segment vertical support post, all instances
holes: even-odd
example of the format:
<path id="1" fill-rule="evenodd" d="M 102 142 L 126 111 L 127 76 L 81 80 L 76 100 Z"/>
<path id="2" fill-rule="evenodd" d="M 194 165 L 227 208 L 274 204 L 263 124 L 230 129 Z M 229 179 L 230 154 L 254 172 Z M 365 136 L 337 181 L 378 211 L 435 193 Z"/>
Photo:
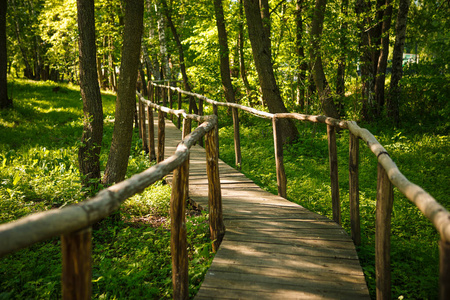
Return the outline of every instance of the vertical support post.
<path id="1" fill-rule="evenodd" d="M 213 241 L 213 250 L 215 253 L 218 249 L 225 233 L 225 228 L 223 220 L 222 205 L 221 190 L 219 172 L 219 165 L 218 161 L 219 155 L 219 150 L 216 145 L 218 137 L 214 128 L 206 134 L 205 143 L 208 182 L 208 196 L 209 216 L 211 239 Z"/>
<path id="2" fill-rule="evenodd" d="M 189 299 L 188 282 L 188 262 L 187 243 L 186 222 L 185 211 L 187 194 L 185 194 L 189 169 L 188 158 L 179 167 L 174 170 L 172 185 L 172 193 L 170 203 L 171 227 L 171 244 L 172 266 L 173 299 Z"/>
<path id="3" fill-rule="evenodd" d="M 203 116 L 203 112 L 204 102 L 202 98 L 199 98 L 199 104 L 198 111 L 198 115 Z M 199 142 L 198 142 L 201 147 L 204 147 L 204 143 L 203 138 L 200 138 Z M 200 124 L 200 122 L 197 123 Z"/>
<path id="4" fill-rule="evenodd" d="M 139 100 L 137 104 L 138 110 L 137 108 L 137 112 L 138 122 L 135 124 L 138 126 L 139 132 L 139 137 L 142 138 L 143 138 L 142 131 L 142 109 L 143 105 L 141 101 Z"/>
<path id="5" fill-rule="evenodd" d="M 350 132 L 349 135 L 349 191 L 350 213 L 351 231 L 351 235 L 355 245 L 359 246 L 361 243 L 360 215 L 359 206 L 359 138 Z"/>
<path id="6" fill-rule="evenodd" d="M 278 129 L 277 123 L 278 121 L 276 117 L 273 117 L 272 122 L 273 127 L 274 145 L 275 152 L 276 168 L 277 175 L 278 195 L 284 198 L 287 198 L 287 180 L 284 167 L 283 158 L 283 145 L 282 141 L 281 134 Z"/>
<path id="7" fill-rule="evenodd" d="M 173 107 L 172 96 L 172 92 L 169 86 L 167 89 L 168 98 L 169 106 L 170 109 L 174 108 Z M 174 115 L 170 114 L 170 120 L 173 121 L 173 116 Z"/>
<path id="8" fill-rule="evenodd" d="M 182 138 L 183 139 L 188 135 L 191 133 L 191 119 L 186 118 L 184 119 L 183 119 Z M 189 196 L 189 177 L 187 177 L 186 189 L 185 193 L 187 199 Z M 188 163 L 188 171 L 189 169 L 189 161 Z"/>
<path id="9" fill-rule="evenodd" d="M 216 145 L 217 149 L 219 149 L 219 134 L 218 125 L 220 124 L 217 124 L 216 128 L 215 126 L 216 136 L 217 134 Z M 217 118 L 217 120 L 219 120 L 218 115 L 218 106 L 214 104 L 213 105 L 213 113 Z"/>
<path id="10" fill-rule="evenodd" d="M 445 241 L 441 239 L 439 243 L 440 257 L 440 263 L 439 286 L 439 299 L 442 300 L 450 299 L 450 244 Z"/>
<path id="11" fill-rule="evenodd" d="M 161 88 L 162 101 L 163 99 L 162 104 L 164 106 L 166 106 L 167 102 L 166 94 L 166 90 L 163 85 Z"/>
<path id="12" fill-rule="evenodd" d="M 177 109 L 180 110 L 181 110 L 182 106 L 182 99 L 181 92 L 178 92 L 178 99 L 177 97 L 178 104 Z M 178 115 L 177 128 L 180 129 L 181 125 L 181 118 L 183 117 L 179 116 Z"/>
<path id="13" fill-rule="evenodd" d="M 164 160 L 164 156 L 165 138 L 165 127 L 164 112 L 160 110 L 158 112 L 158 146 L 157 163 L 158 163 Z"/>
<path id="14" fill-rule="evenodd" d="M 149 106 L 148 105 L 147 116 L 148 122 L 147 126 L 148 136 L 148 145 L 149 157 L 150 161 L 152 161 L 156 159 L 155 149 L 154 130 L 154 124 L 153 109 Z"/>
<path id="15" fill-rule="evenodd" d="M 88 227 L 79 231 L 66 234 L 61 236 L 62 266 L 62 298 L 66 300 L 77 299 L 91 299 L 92 287 L 92 276 L 91 255 L 92 243 L 91 239 L 92 231 L 91 227 Z"/>
<path id="16" fill-rule="evenodd" d="M 376 243 L 375 248 L 376 280 L 376 296 L 377 300 L 391 299 L 391 283 L 390 260 L 390 243 L 391 221 L 391 216 L 393 204 L 393 186 L 389 179 L 387 174 L 382 165 L 378 162 L 377 191 L 376 216 Z"/>
<path id="17" fill-rule="evenodd" d="M 336 136 L 335 127 L 331 125 L 327 125 L 328 146 L 329 154 L 330 177 L 331 183 L 332 208 L 333 212 L 333 219 L 336 223 L 341 224 L 341 220 L 340 201 L 339 195 L 338 172 L 338 162 L 337 157 Z"/>
<path id="18" fill-rule="evenodd" d="M 233 107 L 232 110 L 233 123 L 234 133 L 234 137 L 235 157 L 235 163 L 236 167 L 240 170 L 241 169 L 242 157 L 241 152 L 240 137 L 239 122 L 239 118 L 238 109 Z"/>
<path id="19" fill-rule="evenodd" d="M 146 129 L 146 110 L 147 106 L 143 104 L 142 105 L 142 116 L 141 120 L 142 136 L 143 147 L 144 151 L 148 152 L 149 150 L 148 145 L 148 141 Z M 148 109 L 150 109 L 149 106 Z"/>

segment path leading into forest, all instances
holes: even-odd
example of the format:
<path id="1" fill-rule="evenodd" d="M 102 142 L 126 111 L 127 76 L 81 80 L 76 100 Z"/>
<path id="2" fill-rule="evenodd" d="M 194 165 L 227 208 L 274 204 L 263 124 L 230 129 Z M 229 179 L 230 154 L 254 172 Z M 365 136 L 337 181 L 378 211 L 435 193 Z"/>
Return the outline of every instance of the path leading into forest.
<path id="1" fill-rule="evenodd" d="M 321 216 L 283 198 L 264 191 L 238 171 L 220 161 L 220 172 L 224 220 L 226 228 L 226 234 L 201 287 L 195 299 L 364 299 L 370 299 L 367 287 L 354 245 L 350 237 L 339 225 L 325 217 Z M 191 148 L 190 161 L 189 194 L 191 199 L 203 208 L 207 209 L 208 197 L 208 186 L 206 172 L 206 156 L 204 148 L 197 145 Z M 175 127 L 171 121 L 166 120 L 166 143 L 165 154 L 166 158 L 174 153 L 177 145 L 181 139 L 181 131 Z M 157 118 L 155 118 L 155 133 L 157 126 Z"/>

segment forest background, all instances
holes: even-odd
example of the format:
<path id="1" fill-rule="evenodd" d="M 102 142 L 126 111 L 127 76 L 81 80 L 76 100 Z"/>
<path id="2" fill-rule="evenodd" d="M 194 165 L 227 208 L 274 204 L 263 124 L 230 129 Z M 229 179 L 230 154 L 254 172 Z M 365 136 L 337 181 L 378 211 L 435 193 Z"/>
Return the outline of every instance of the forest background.
<path id="1" fill-rule="evenodd" d="M 260 1 L 266 31 L 269 38 L 271 63 L 283 102 L 288 111 L 313 114 L 327 114 L 324 103 L 331 100 L 338 117 L 361 121 L 376 130 L 391 134 L 394 149 L 404 139 L 423 141 L 425 136 L 440 145 L 430 152 L 436 155 L 448 148 L 450 76 L 450 5 L 448 1 L 350 1 Z M 220 64 L 225 52 L 228 56 L 230 74 L 235 97 L 239 103 L 268 110 L 253 56 L 243 3 L 239 1 L 222 1 L 228 41 L 227 49 L 221 48 L 216 22 L 215 1 L 145 1 L 138 88 L 145 89 L 147 79 L 160 80 L 183 81 L 182 87 L 218 100 L 225 100 Z M 2 106 L 9 106 L 19 99 L 21 83 L 14 84 L 15 78 L 26 78 L 37 81 L 71 82 L 77 85 L 80 81 L 77 16 L 77 1 L 53 1 L 7 0 L 7 10 L 1 11 L 5 21 L 6 53 L 5 67 L 9 82 L 7 98 L 2 98 Z M 123 1 L 95 1 L 95 21 L 97 54 L 96 69 L 102 90 L 117 91 L 125 21 L 125 7 Z M 261 174 L 249 174 L 270 189 L 272 182 L 260 169 Z M 258 122 L 249 120 L 247 135 L 256 135 Z M 2 149 L 2 162 L 6 164 L 13 144 Z M 370 284 L 373 271 L 366 265 L 365 272 Z M 20 179 L 14 175 L 8 184 L 15 187 Z M 400 49 L 400 70 L 395 53 L 396 44 Z M 229 154 L 226 148 L 221 148 L 224 158 Z M 222 137 L 227 138 L 227 130 L 222 130 Z M 437 195 L 446 195 L 442 189 Z M 408 152 L 411 148 L 399 147 Z M 395 293 L 405 294 L 404 290 Z"/>

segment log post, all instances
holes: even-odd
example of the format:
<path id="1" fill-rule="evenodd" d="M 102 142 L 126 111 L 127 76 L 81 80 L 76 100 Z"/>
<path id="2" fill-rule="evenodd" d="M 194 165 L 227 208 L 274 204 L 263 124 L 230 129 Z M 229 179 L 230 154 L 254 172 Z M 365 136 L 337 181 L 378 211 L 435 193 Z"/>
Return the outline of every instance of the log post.
<path id="1" fill-rule="evenodd" d="M 154 124 L 153 109 L 149 106 L 147 110 L 147 116 L 148 122 L 147 126 L 148 136 L 148 145 L 149 157 L 150 161 L 152 161 L 156 159 L 155 148 L 154 129 Z"/>
<path id="2" fill-rule="evenodd" d="M 391 216 L 393 204 L 393 187 L 386 172 L 381 164 L 378 162 L 377 191 L 376 216 L 376 243 L 375 248 L 376 280 L 376 296 L 377 300 L 386 299 L 391 299 L 391 283 L 390 260 L 390 242 L 391 220 Z"/>
<path id="3" fill-rule="evenodd" d="M 162 104 L 162 106 L 165 106 L 166 107 L 167 102 L 166 93 L 166 89 L 163 87 L 161 87 Z"/>
<path id="4" fill-rule="evenodd" d="M 189 169 L 188 159 L 173 171 L 172 192 L 170 203 L 171 227 L 171 244 L 172 266 L 173 295 L 173 299 L 189 299 L 188 282 L 188 261 L 187 244 L 186 221 L 185 213 L 186 201 L 186 194 L 185 194 Z"/>
<path id="5" fill-rule="evenodd" d="M 177 101 L 178 101 L 178 105 L 177 109 L 180 110 L 181 110 L 182 106 L 182 97 L 181 92 L 178 92 L 178 96 Z M 181 118 L 183 117 L 179 116 L 178 115 L 177 128 L 180 129 L 181 127 Z"/>
<path id="6" fill-rule="evenodd" d="M 440 264 L 439 287 L 439 299 L 442 300 L 450 299 L 450 244 L 445 241 L 441 239 L 439 243 L 440 257 Z"/>
<path id="7" fill-rule="evenodd" d="M 171 109 L 173 108 L 172 95 L 172 91 L 169 86 L 167 89 L 168 100 L 169 104 L 169 108 Z M 170 114 L 170 120 L 173 121 L 173 116 L 174 115 Z"/>
<path id="8" fill-rule="evenodd" d="M 339 195 L 338 172 L 338 162 L 337 157 L 336 136 L 335 127 L 331 125 L 327 125 L 328 146 L 329 154 L 330 177 L 331 181 L 332 211 L 333 209 L 333 219 L 336 223 L 341 224 L 341 220 L 340 201 Z"/>
<path id="9" fill-rule="evenodd" d="M 158 110 L 158 146 L 157 163 L 158 163 L 164 160 L 164 156 L 165 138 L 165 126 L 164 113 L 162 110 Z"/>
<path id="10" fill-rule="evenodd" d="M 198 111 L 198 115 L 203 116 L 203 113 L 204 103 L 203 99 L 199 98 L 199 104 Z M 204 147 L 204 143 L 203 138 L 200 138 L 199 142 L 197 143 L 202 147 Z M 200 124 L 200 122 L 197 123 Z"/>
<path id="11" fill-rule="evenodd" d="M 217 149 L 219 149 L 219 133 L 218 126 L 219 128 L 218 123 L 216 127 L 215 126 L 216 136 L 217 134 L 216 145 Z M 218 115 L 218 106 L 214 104 L 213 105 L 213 113 L 217 118 L 217 120 L 219 120 Z"/>
<path id="12" fill-rule="evenodd" d="M 351 235 L 355 245 L 359 246 L 361 243 L 360 216 L 359 205 L 359 138 L 350 132 L 349 135 L 349 191 L 350 213 L 351 231 Z"/>
<path id="13" fill-rule="evenodd" d="M 183 119 L 182 138 L 183 139 L 188 135 L 191 133 L 191 119 L 186 118 L 184 119 Z M 189 175 L 187 178 L 186 189 L 185 193 L 187 199 L 189 196 Z M 189 158 L 188 160 L 188 170 L 189 168 Z"/>
<path id="14" fill-rule="evenodd" d="M 62 297 L 64 300 L 79 299 L 91 299 L 92 287 L 92 268 L 91 264 L 92 234 L 92 229 L 90 227 L 76 232 L 66 234 L 61 236 L 62 264 Z"/>
<path id="15" fill-rule="evenodd" d="M 225 233 L 225 228 L 223 220 L 222 206 L 221 189 L 219 173 L 219 150 L 216 146 L 218 137 L 215 129 L 211 129 L 206 135 L 205 141 L 206 147 L 205 146 L 206 154 L 208 184 L 208 196 L 209 216 L 211 240 L 213 240 L 213 251 L 217 252 L 218 249 Z"/>
<path id="16" fill-rule="evenodd" d="M 240 170 L 241 169 L 242 157 L 241 152 L 240 137 L 239 122 L 239 118 L 238 109 L 236 108 L 232 108 L 233 125 L 234 131 L 234 136 L 235 156 L 235 163 L 236 167 Z"/>
<path id="17" fill-rule="evenodd" d="M 137 104 L 136 113 L 137 120 L 136 121 L 135 126 L 138 128 L 139 132 L 139 136 L 142 140 L 143 137 L 142 132 L 142 111 L 143 103 L 139 100 Z"/>
<path id="18" fill-rule="evenodd" d="M 148 142 L 146 128 L 146 108 L 147 106 L 142 103 L 142 115 L 141 119 L 142 137 L 142 143 L 144 151 L 148 152 L 149 150 L 148 146 Z M 139 102 L 141 102 L 140 100 Z M 148 108 L 149 110 L 149 107 Z"/>
<path id="19" fill-rule="evenodd" d="M 283 158 L 283 146 L 281 134 L 276 126 L 278 121 L 276 117 L 273 117 L 272 122 L 273 127 L 274 145 L 275 153 L 276 167 L 277 179 L 278 191 L 278 195 L 284 198 L 287 198 L 287 180 L 284 167 Z"/>

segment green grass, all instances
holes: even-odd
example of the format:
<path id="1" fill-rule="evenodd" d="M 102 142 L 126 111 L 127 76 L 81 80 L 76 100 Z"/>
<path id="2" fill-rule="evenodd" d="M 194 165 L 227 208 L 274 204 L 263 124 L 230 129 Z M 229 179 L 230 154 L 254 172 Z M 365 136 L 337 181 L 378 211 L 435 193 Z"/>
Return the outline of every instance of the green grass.
<path id="1" fill-rule="evenodd" d="M 16 79 L 8 88 L 14 100 L 14 110 L 0 111 L 0 223 L 6 223 L 34 212 L 62 207 L 85 200 L 86 191 L 82 189 L 78 169 L 77 154 L 82 131 L 82 103 L 79 89 L 73 85 L 48 82 L 35 82 Z M 121 207 L 122 220 L 118 222 L 107 220 L 100 222 L 93 232 L 93 299 L 159 299 L 172 297 L 170 242 L 170 229 L 169 206 L 171 187 L 159 182 L 128 200 Z M 48 241 L 37 244 L 2 258 L 0 262 L 0 299 L 56 299 L 61 297 L 61 257 L 59 236 Z M 208 215 L 191 212 L 187 221 L 190 264 L 189 272 L 190 278 L 189 288 L 192 297 L 196 293 L 213 257 L 209 236 Z M 104 92 L 102 96 L 105 123 L 101 159 L 103 169 L 106 164 L 113 128 L 115 96 Z M 126 177 L 144 170 L 151 166 L 147 156 L 141 149 L 141 142 L 135 129 Z M 52 90 L 57 86 L 61 87 L 57 93 Z"/>
<path id="2" fill-rule="evenodd" d="M 392 295 L 394 299 L 402 296 L 406 299 L 436 299 L 438 295 L 438 272 L 439 256 L 438 247 L 439 235 L 431 224 L 410 201 L 394 188 L 394 205 L 392 217 L 392 248 L 391 252 L 392 270 Z M 450 138 L 444 127 L 439 131 L 428 123 L 428 131 L 422 127 L 418 130 L 410 126 L 403 128 L 395 129 L 381 123 L 367 127 L 386 148 L 404 175 L 411 181 L 421 186 L 449 210 L 450 208 L 450 187 L 449 183 L 450 165 L 449 149 Z M 315 212 L 332 218 L 331 200 L 326 126 L 322 124 L 298 124 L 300 140 L 284 148 L 284 161 L 287 178 L 287 194 L 289 199 Z M 276 194 L 277 190 L 272 130 L 270 121 L 241 113 L 241 122 L 242 172 L 267 191 Z M 374 245 L 377 172 L 377 159 L 364 143 L 360 141 L 360 206 L 362 233 L 362 246 L 357 249 L 372 297 L 375 297 Z M 341 131 L 337 138 L 339 169 L 339 180 L 343 227 L 350 233 L 348 178 L 348 131 Z M 234 166 L 234 154 L 233 133 L 231 117 L 222 111 L 219 118 L 221 125 L 220 132 L 220 157 L 229 164 Z"/>

